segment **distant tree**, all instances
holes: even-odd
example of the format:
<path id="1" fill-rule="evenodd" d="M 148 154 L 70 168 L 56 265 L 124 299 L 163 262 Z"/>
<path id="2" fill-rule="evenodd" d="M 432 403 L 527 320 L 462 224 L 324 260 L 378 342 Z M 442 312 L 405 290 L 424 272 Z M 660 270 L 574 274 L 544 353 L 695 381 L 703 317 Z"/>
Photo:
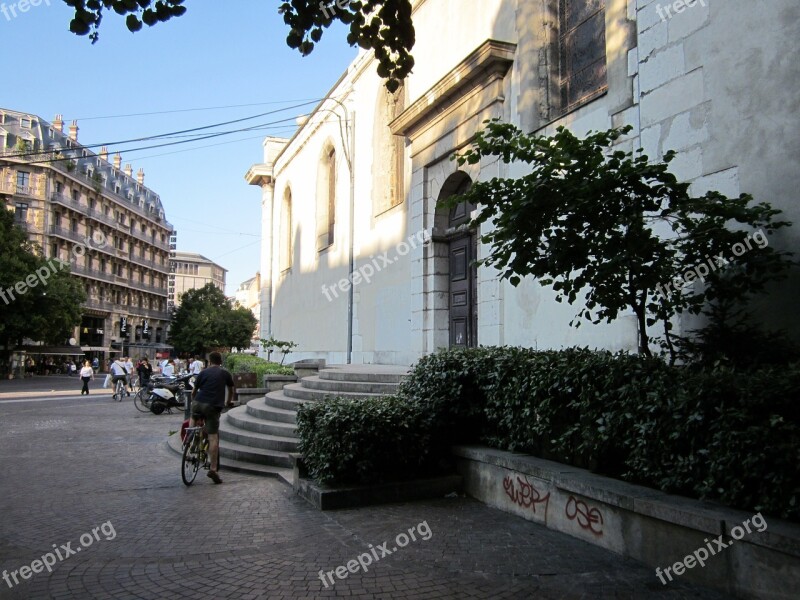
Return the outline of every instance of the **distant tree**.
<path id="1" fill-rule="evenodd" d="M 630 127 L 591 134 L 582 140 L 562 126 L 553 137 L 527 135 L 514 126 L 493 119 L 478 133 L 471 148 L 454 158 L 460 164 L 474 164 L 490 158 L 527 165 L 529 173 L 518 178 L 498 178 L 475 183 L 466 194 L 446 200 L 451 206 L 465 200 L 480 206 L 474 225 L 490 223 L 481 239 L 491 247 L 482 263 L 495 266 L 514 287 L 527 275 L 557 291 L 557 300 L 583 304 L 572 323 L 579 327 L 581 318 L 596 323 L 614 321 L 622 311 L 631 310 L 637 319 L 640 353 L 651 355 L 648 328 L 661 321 L 671 354 L 672 316 L 684 312 L 699 314 L 710 304 L 727 308 L 764 289 L 769 282 L 784 277 L 789 266 L 788 253 L 779 253 L 766 243 L 766 236 L 791 223 L 774 219 L 780 212 L 766 203 L 754 204 L 750 194 L 731 199 L 715 191 L 696 198 L 689 194 L 689 184 L 679 182 L 667 169 L 676 154 L 668 151 L 661 163 L 650 162 L 647 156 L 612 149 L 615 141 L 630 131 Z M 759 231 L 764 243 L 753 243 L 752 230 Z"/>
<path id="2" fill-rule="evenodd" d="M 391 93 L 399 87 L 399 82 L 410 73 L 415 63 L 410 53 L 415 43 L 415 32 L 411 16 L 412 12 L 411 0 L 292 0 L 279 3 L 278 10 L 289 29 L 287 45 L 300 51 L 303 56 L 310 54 L 326 29 L 336 20 L 351 27 L 346 41 L 351 45 L 373 50 L 378 63 L 378 75 L 387 80 L 386 85 Z M 132 32 L 140 31 L 144 24 L 150 26 L 186 14 L 185 0 L 63 0 L 75 11 L 69 27 L 71 31 L 79 35 L 89 35 L 93 42 L 97 41 L 104 8 L 126 17 L 126 26 Z M 230 10 L 227 6 L 218 10 Z"/>
<path id="3" fill-rule="evenodd" d="M 64 343 L 69 337 L 73 327 L 80 324 L 82 311 L 81 306 L 86 299 L 85 289 L 79 280 L 71 276 L 67 265 L 53 260 L 47 261 L 40 254 L 37 247 L 29 241 L 26 232 L 16 225 L 12 214 L 3 203 L 0 207 L 0 292 L 0 340 L 8 356 L 15 345 L 22 344 L 25 338 L 46 343 Z M 15 287 L 19 284 L 25 290 L 20 294 Z M 29 286 L 26 279 L 35 284 Z"/>
<path id="4" fill-rule="evenodd" d="M 230 349 L 234 347 L 241 348 L 249 347 L 257 321 L 250 311 L 243 307 L 233 308 L 232 304 L 217 287 L 210 283 L 201 288 L 187 291 L 181 296 L 179 308 L 174 313 L 170 334 L 170 341 L 179 352 L 187 352 L 195 354 L 204 354 L 212 348 Z"/>

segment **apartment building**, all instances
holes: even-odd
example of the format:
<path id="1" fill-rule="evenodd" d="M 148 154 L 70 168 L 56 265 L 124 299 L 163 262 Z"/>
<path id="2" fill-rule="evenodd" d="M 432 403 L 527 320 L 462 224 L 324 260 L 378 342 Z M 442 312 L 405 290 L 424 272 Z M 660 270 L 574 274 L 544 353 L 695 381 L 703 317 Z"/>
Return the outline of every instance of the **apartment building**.
<path id="1" fill-rule="evenodd" d="M 78 124 L 74 120 L 65 133 L 62 115 L 57 115 L 52 124 L 33 114 L 0 108 L 0 201 L 15 212 L 16 223 L 26 229 L 30 239 L 38 245 L 45 256 L 69 262 L 72 274 L 85 284 L 87 296 L 80 325 L 73 334 L 86 356 L 104 358 L 116 353 L 152 356 L 168 348 L 166 339 L 169 316 L 167 305 L 170 245 L 173 228 L 167 220 L 159 195 L 145 186 L 143 168 L 134 176 L 130 163 L 123 166 L 119 152 L 109 160 L 108 149 L 102 146 L 98 152 L 78 143 Z"/>
<path id="2" fill-rule="evenodd" d="M 170 278 L 169 301 L 176 307 L 180 305 L 180 296 L 188 290 L 201 288 L 211 282 L 224 293 L 227 270 L 200 254 L 187 252 L 173 252 L 171 276 L 174 276 L 174 286 L 172 282 L 173 277 Z"/>

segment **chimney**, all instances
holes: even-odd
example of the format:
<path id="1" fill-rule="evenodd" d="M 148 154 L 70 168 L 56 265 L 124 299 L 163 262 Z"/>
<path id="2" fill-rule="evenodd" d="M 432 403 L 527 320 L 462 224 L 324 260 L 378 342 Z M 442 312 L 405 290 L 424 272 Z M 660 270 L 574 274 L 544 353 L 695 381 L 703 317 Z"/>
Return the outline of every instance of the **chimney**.
<path id="1" fill-rule="evenodd" d="M 113 164 L 116 169 L 119 170 L 121 169 L 121 155 L 119 152 L 114 155 L 113 160 Z"/>
<path id="2" fill-rule="evenodd" d="M 108 160 L 108 150 L 107 146 L 102 146 L 100 150 L 99 157 L 103 160 L 107 162 Z"/>
<path id="3" fill-rule="evenodd" d="M 79 128 L 77 124 L 77 120 L 73 120 L 71 125 L 69 127 L 69 137 L 72 141 L 77 142 L 78 138 L 78 132 Z"/>
<path id="4" fill-rule="evenodd" d="M 61 114 L 56 114 L 53 124 L 53 128 L 57 131 L 61 133 L 63 133 L 63 118 Z"/>
<path id="5" fill-rule="evenodd" d="M 127 176 L 130 177 L 132 176 L 132 167 L 130 164 L 126 164 L 125 167 L 124 171 Z"/>
<path id="6" fill-rule="evenodd" d="M 144 178 L 145 174 L 143 168 L 140 167 L 139 171 L 137 173 L 137 180 L 140 185 L 144 185 Z"/>

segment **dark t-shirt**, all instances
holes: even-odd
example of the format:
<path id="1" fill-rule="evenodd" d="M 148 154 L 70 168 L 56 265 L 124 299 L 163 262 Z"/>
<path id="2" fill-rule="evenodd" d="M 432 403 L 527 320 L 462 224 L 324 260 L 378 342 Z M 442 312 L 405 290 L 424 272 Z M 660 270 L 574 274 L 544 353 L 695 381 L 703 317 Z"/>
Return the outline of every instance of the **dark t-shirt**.
<path id="1" fill-rule="evenodd" d="M 223 408 L 225 404 L 226 394 L 226 387 L 233 387 L 234 383 L 230 372 L 218 366 L 210 366 L 200 372 L 196 379 L 194 386 L 197 390 L 196 401 L 219 408 Z"/>

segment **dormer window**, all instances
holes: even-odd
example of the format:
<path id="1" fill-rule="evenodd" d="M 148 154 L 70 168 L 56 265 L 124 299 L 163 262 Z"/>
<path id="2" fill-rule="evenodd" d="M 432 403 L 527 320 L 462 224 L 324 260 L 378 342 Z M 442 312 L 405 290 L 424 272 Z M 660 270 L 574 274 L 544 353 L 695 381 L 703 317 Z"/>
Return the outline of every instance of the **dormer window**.
<path id="1" fill-rule="evenodd" d="M 30 129 L 32 124 L 32 122 L 30 118 L 21 118 L 20 121 L 20 125 L 22 128 L 26 128 Z"/>

